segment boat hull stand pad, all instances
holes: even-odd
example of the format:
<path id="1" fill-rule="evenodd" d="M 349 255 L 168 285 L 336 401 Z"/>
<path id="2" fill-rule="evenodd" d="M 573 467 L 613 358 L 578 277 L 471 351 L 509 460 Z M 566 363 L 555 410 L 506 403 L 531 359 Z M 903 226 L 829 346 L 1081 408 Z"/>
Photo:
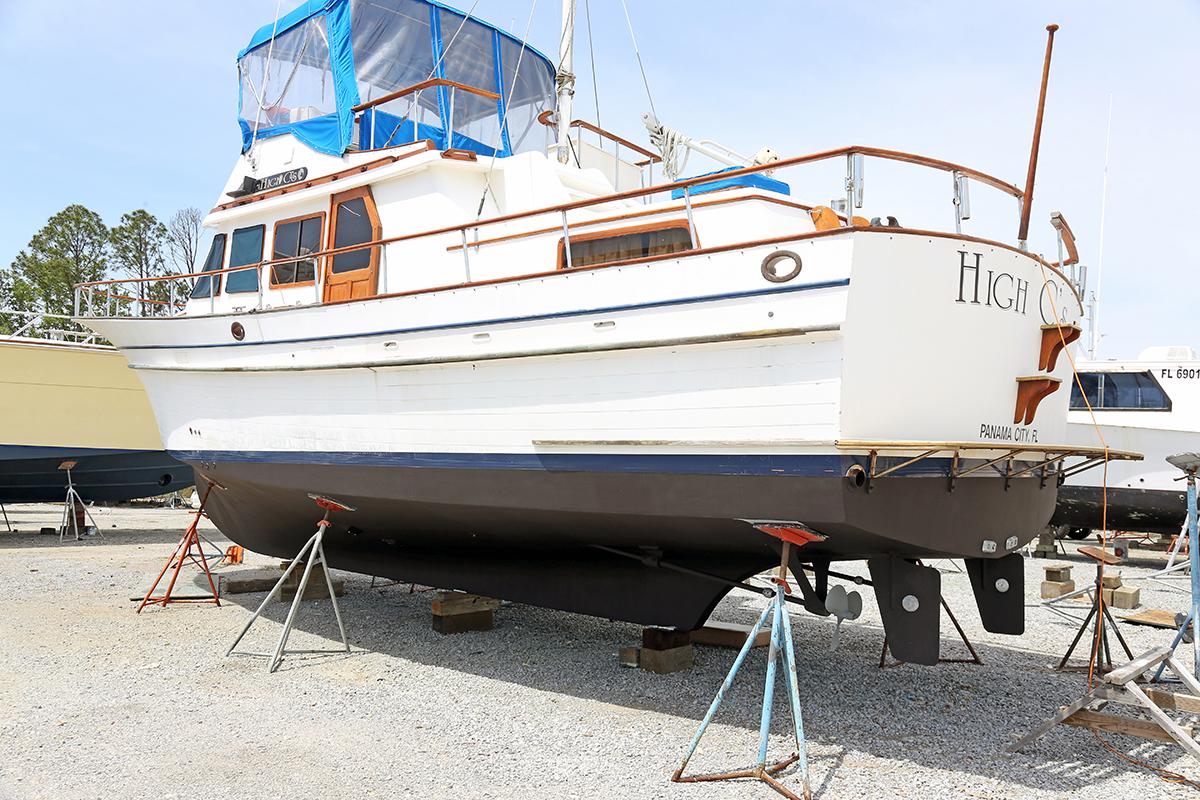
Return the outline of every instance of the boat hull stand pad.
<path id="1" fill-rule="evenodd" d="M 983 626 L 988 632 L 1007 635 L 1022 635 L 1025 630 L 1024 597 L 1024 564 L 1022 554 L 1012 553 L 1002 558 L 994 559 L 966 558 L 965 562 Z"/>
<path id="2" fill-rule="evenodd" d="M 941 575 L 935 568 L 918 565 L 894 556 L 871 558 L 867 561 L 888 644 L 894 657 L 903 662 L 932 666 L 938 664 L 940 640 Z"/>
<path id="3" fill-rule="evenodd" d="M 793 548 L 826 538 L 799 523 L 758 520 L 744 520 L 758 530 L 781 540 L 781 559 L 777 575 L 771 579 L 773 587 L 760 589 L 764 596 L 772 598 L 750 631 L 729 672 L 713 700 L 680 765 L 671 777 L 672 782 L 686 783 L 744 779 L 758 779 L 789 800 L 811 800 L 802 709 L 800 704 L 793 637 L 786 599 L 791 590 L 786 578 Z M 684 772 L 761 631 L 769 620 L 771 633 L 761 717 L 756 765 L 748 769 L 688 776 Z M 795 750 L 788 758 L 768 763 L 767 754 L 772 714 L 777 665 L 781 668 L 790 706 Z M 778 774 L 793 764 L 797 764 L 797 771 L 801 784 L 801 794 L 797 794 L 777 779 Z"/>
<path id="4" fill-rule="evenodd" d="M 317 524 L 317 530 L 308 540 L 247 622 L 226 652 L 227 657 L 232 654 L 239 643 L 275 596 L 279 595 L 287 579 L 299 564 L 303 562 L 305 566 L 276 647 L 273 653 L 246 653 L 252 655 L 269 657 L 268 671 L 273 673 L 277 670 L 286 652 L 286 645 L 300 604 L 305 595 L 308 582 L 315 564 L 320 563 L 342 642 L 346 653 L 351 651 L 342 620 L 334 587 L 323 547 L 323 537 L 331 523 L 329 519 L 331 512 L 353 512 L 356 508 L 324 496 L 308 494 L 318 507 L 324 510 L 324 516 Z M 327 650 L 289 651 L 292 652 L 319 653 L 342 652 Z"/>

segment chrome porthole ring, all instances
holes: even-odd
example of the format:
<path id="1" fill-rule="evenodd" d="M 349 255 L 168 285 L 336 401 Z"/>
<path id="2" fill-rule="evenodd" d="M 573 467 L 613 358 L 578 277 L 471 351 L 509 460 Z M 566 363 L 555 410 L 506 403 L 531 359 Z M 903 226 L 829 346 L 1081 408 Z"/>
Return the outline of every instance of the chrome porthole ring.
<path id="1" fill-rule="evenodd" d="M 762 275 L 766 280 L 777 283 L 782 283 L 790 281 L 799 275 L 802 269 L 802 261 L 799 255 L 789 250 L 778 250 L 765 257 L 761 266 Z M 790 262 L 791 266 L 786 272 L 779 271 L 788 267 L 786 262 Z"/>

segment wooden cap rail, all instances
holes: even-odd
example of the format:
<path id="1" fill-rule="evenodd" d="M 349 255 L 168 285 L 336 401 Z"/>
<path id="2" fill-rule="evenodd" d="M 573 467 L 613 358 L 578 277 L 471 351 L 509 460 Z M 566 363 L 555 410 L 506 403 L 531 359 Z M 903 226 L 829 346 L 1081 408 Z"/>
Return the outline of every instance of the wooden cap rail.
<path id="1" fill-rule="evenodd" d="M 638 154 L 644 156 L 647 160 L 637 163 L 637 166 L 643 166 L 647 164 L 661 162 L 661 156 L 603 128 L 581 119 L 576 119 L 571 122 L 569 127 L 576 127 L 587 130 L 625 147 Z M 553 110 L 547 110 L 538 115 L 537 121 L 548 127 L 556 128 L 557 124 L 554 120 L 555 114 Z"/>
<path id="2" fill-rule="evenodd" d="M 360 112 L 433 87 L 447 87 L 461 90 L 490 100 L 500 100 L 500 95 L 498 93 L 446 79 L 433 78 L 356 105 L 351 109 L 354 114 Z"/>
<path id="3" fill-rule="evenodd" d="M 257 263 L 208 271 L 139 278 L 126 278 L 84 282 L 74 285 L 79 290 L 125 283 L 138 283 L 214 276 L 268 266 L 325 257 L 432 236 L 455 234 L 466 237 L 466 232 L 493 225 L 552 214 L 565 216 L 567 212 L 696 187 L 714 181 L 712 174 L 574 201 L 491 217 L 337 248 L 332 248 L 297 257 L 288 257 L 261 261 Z M 1016 197 L 1022 196 L 1022 190 L 995 177 L 955 163 L 904 152 L 857 145 L 853 145 L 785 159 L 769 164 L 754 165 L 720 173 L 721 180 L 859 154 L 907 163 L 964 175 Z M 429 151 L 425 148 L 346 170 L 346 174 L 389 165 L 403 158 Z M 719 248 L 723 250 L 797 238 L 808 238 L 813 234 L 791 234 L 757 242 L 746 242 Z M 954 235 L 958 238 L 1014 249 L 1004 243 L 962 235 Z M 1026 254 L 1063 277 L 1057 266 L 1034 254 Z M 916 232 L 926 235 L 953 235 L 914 229 L 905 229 L 910 233 Z M 830 233 L 837 233 L 863 226 L 853 225 Z M 310 185 L 322 182 L 325 178 L 316 178 Z M 1074 285 L 1068 284 L 1074 293 Z"/>

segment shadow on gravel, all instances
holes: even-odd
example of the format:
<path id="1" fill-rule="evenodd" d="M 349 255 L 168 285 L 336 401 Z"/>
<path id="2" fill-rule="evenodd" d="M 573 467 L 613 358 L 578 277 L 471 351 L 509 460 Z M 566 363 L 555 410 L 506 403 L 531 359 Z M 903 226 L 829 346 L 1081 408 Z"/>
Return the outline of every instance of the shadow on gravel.
<path id="1" fill-rule="evenodd" d="M 179 541 L 183 532 L 182 526 L 179 530 L 127 530 L 119 528 L 101 528 L 99 536 L 94 535 L 85 537 L 78 541 L 69 538 L 60 545 L 58 533 L 41 534 L 38 528 L 30 526 L 18 526 L 14 519 L 14 531 L 9 532 L 0 527 L 0 550 L 47 547 L 85 547 L 95 544 L 110 546 L 174 544 Z M 57 523 L 50 523 L 46 527 L 54 527 L 57 532 Z M 168 549 L 163 555 L 164 560 L 169 553 Z"/>
<path id="2" fill-rule="evenodd" d="M 985 665 L 945 664 L 933 668 L 908 665 L 880 670 L 881 628 L 860 624 L 843 625 L 839 652 L 829 652 L 832 622 L 804 614 L 793 614 L 805 722 L 819 798 L 839 770 L 846 769 L 847 748 L 936 770 L 955 770 L 1059 793 L 1094 787 L 1113 775 L 1136 769 L 1103 750 L 1087 730 L 1059 727 L 1026 753 L 1008 755 L 1003 748 L 1085 690 L 1085 677 L 1050 671 L 1059 656 L 975 643 Z M 345 572 L 347 595 L 339 600 L 352 648 L 550 692 L 699 721 L 736 655 L 732 650 L 697 646 L 695 668 L 666 676 L 618 667 L 617 648 L 640 643 L 640 626 L 518 605 L 506 605 L 497 612 L 494 631 L 444 636 L 430 629 L 430 592 L 410 593 L 407 584 L 371 589 L 367 578 Z M 755 752 L 765 671 L 765 649 L 750 655 L 715 722 L 744 730 L 747 761 Z M 296 620 L 296 630 L 323 637 L 333 649 L 340 644 L 329 602 L 306 602 Z M 273 602 L 251 632 L 252 648 L 272 650 L 288 605 Z M 727 597 L 713 616 L 724 621 L 751 623 L 761 609 L 760 600 L 745 593 Z M 1142 745 L 1135 751 L 1140 759 L 1165 767 L 1179 752 L 1167 746 Z M 943 657 L 967 655 L 948 621 L 943 619 Z M 334 655 L 285 660 L 281 671 L 314 666 Z M 258 593 L 222 599 L 252 611 L 264 596 Z M 781 734 L 787 719 L 786 705 L 777 705 L 773 731 Z M 663 743 L 668 762 L 682 752 L 686 741 Z M 738 765 L 703 763 L 703 746 L 694 768 L 699 771 Z M 1074 627 L 1063 622 L 1062 651 L 1069 642 Z M 954 610 L 971 629 L 973 609 Z M 1114 746 L 1127 751 L 1133 740 L 1113 736 Z M 398 683 L 396 691 L 421 691 Z"/>

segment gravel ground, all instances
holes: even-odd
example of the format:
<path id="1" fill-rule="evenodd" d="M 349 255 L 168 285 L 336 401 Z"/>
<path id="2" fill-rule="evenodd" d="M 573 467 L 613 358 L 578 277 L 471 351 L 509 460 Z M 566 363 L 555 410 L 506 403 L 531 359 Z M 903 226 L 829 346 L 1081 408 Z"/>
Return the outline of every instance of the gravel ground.
<path id="1" fill-rule="evenodd" d="M 494 631 L 442 637 L 429 627 L 429 594 L 402 587 L 370 588 L 368 578 L 347 573 L 343 609 L 354 652 L 291 657 L 274 676 L 253 656 L 224 657 L 224 650 L 263 595 L 231 595 L 222 607 L 178 606 L 135 614 L 130 597 L 143 593 L 188 520 L 187 511 L 97 509 L 104 536 L 65 546 L 31 531 L 58 521 L 55 506 L 19 506 L 8 509 L 18 532 L 0 535 L 0 798 L 131 798 L 462 797 L 471 798 L 626 797 L 680 800 L 774 796 L 767 788 L 743 783 L 675 785 L 668 780 L 734 657 L 731 650 L 697 647 L 696 668 L 666 677 L 617 667 L 616 650 L 641 640 L 636 626 L 516 605 L 501 608 Z M 1044 610 L 1029 610 L 1028 634 L 1018 639 L 987 634 L 978 622 L 966 574 L 946 572 L 943 589 L 986 664 L 877 668 L 882 635 L 873 597 L 866 589 L 864 617 L 843 627 L 840 651 L 829 653 L 831 622 L 799 613 L 794 619 L 813 788 L 817 797 L 1150 798 L 1193 796 L 1190 790 L 1110 755 L 1086 730 L 1060 727 L 1023 755 L 1004 755 L 1003 747 L 1084 690 L 1085 677 L 1050 671 L 1068 644 L 1074 627 Z M 741 767 L 754 759 L 765 657 L 753 654 L 692 765 L 698 771 Z M 338 640 L 328 600 L 304 604 L 290 647 L 333 648 Z M 1154 764 L 1200 779 L 1200 769 L 1173 747 L 1112 736 L 1113 745 Z M 1122 573 L 1141 588 L 1144 606 L 1184 609 L 1187 597 L 1139 580 L 1156 562 L 1138 559 Z M 716 610 L 716 619 L 750 622 L 761 608 L 761 598 L 736 591 Z M 242 646 L 271 648 L 287 607 L 275 603 Z M 1121 625 L 1135 653 L 1170 641 L 1169 631 Z M 1025 592 L 1034 603 L 1044 561 L 1028 559 Z M 785 715 L 779 707 L 772 753 L 786 756 Z M 943 655 L 965 652 L 943 617 Z M 1076 580 L 1086 579 L 1091 569 L 1072 553 Z M 221 547 L 225 541 L 209 526 L 206 533 Z M 252 566 L 275 562 L 249 554 Z"/>

